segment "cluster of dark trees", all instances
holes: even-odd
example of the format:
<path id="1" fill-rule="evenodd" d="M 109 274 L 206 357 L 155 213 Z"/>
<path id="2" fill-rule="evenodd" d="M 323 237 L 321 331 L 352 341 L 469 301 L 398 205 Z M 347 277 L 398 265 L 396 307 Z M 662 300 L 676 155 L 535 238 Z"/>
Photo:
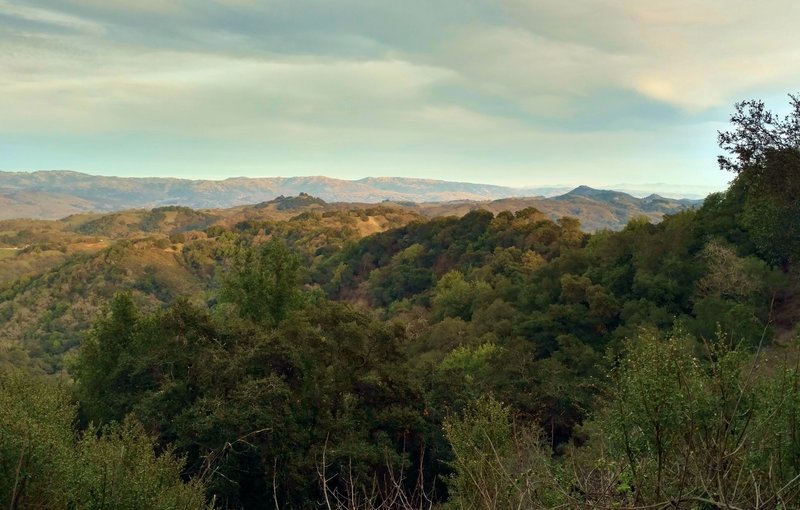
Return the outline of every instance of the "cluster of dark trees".
<path id="1" fill-rule="evenodd" d="M 202 299 L 177 298 L 163 308 L 145 308 L 129 294 L 119 292 L 85 336 L 78 354 L 68 361 L 69 381 L 40 381 L 15 371 L 0 379 L 0 445 L 0 499 L 14 508 L 388 508 L 497 509 L 526 508 L 791 508 L 800 504 L 800 373 L 792 333 L 800 304 L 798 265 L 800 251 L 800 100 L 791 96 L 792 114 L 779 120 L 755 100 L 737 105 L 732 131 L 720 134 L 721 166 L 735 173 L 728 191 L 710 196 L 701 208 L 670 216 L 657 225 L 636 219 L 620 232 L 583 233 L 574 218 L 553 222 L 534 209 L 494 215 L 485 211 L 415 223 L 329 249 L 303 247 L 303 236 L 265 235 L 265 225 L 242 225 L 213 232 L 207 244 L 216 262 L 215 287 Z"/>

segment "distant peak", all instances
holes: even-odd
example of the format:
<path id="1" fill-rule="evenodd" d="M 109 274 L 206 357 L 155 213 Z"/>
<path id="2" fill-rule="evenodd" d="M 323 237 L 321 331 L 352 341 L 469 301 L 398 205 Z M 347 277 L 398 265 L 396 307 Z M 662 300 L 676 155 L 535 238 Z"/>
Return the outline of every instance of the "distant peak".
<path id="1" fill-rule="evenodd" d="M 581 185 L 566 193 L 566 195 L 590 196 L 596 195 L 604 192 L 602 191 L 585 185 Z"/>
<path id="2" fill-rule="evenodd" d="M 288 196 L 280 195 L 272 200 L 259 203 L 254 206 L 257 209 L 261 209 L 266 208 L 274 204 L 278 210 L 294 210 L 316 205 L 319 206 L 324 206 L 328 204 L 320 198 L 316 197 L 304 192 L 299 192 L 298 196 Z"/>
<path id="3" fill-rule="evenodd" d="M 636 200 L 632 196 L 626 193 L 618 191 L 592 188 L 588 186 L 582 185 L 561 196 L 569 198 L 572 197 L 582 197 L 602 201 L 615 201 L 632 199 Z"/>

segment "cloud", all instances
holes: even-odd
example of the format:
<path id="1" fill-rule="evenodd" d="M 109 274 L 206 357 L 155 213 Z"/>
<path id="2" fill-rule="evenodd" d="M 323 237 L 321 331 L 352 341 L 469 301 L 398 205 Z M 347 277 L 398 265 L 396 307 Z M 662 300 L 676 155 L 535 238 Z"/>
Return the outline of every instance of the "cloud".
<path id="1" fill-rule="evenodd" d="M 79 7 L 87 7 L 92 9 L 104 11 L 133 12 L 142 12 L 159 14 L 170 13 L 177 13 L 183 11 L 186 5 L 186 0 L 85 0 L 63 0 L 67 3 Z"/>
<path id="2" fill-rule="evenodd" d="M 37 24 L 66 29 L 82 32 L 91 35 L 99 35 L 103 33 L 103 28 L 100 24 L 78 17 L 56 11 L 46 9 L 42 9 L 9 2 L 5 0 L 0 0 L 0 16 L 23 22 L 30 22 Z"/>
<path id="3" fill-rule="evenodd" d="M 580 76 L 586 80 L 584 87 L 615 86 L 629 89 L 654 99 L 672 104 L 693 112 L 725 105 L 760 88 L 788 87 L 800 77 L 800 71 L 795 64 L 800 56 L 800 33 L 796 29 L 796 20 L 800 18 L 800 4 L 790 0 L 776 0 L 758 3 L 741 0 L 713 0 L 702 2 L 687 0 L 671 0 L 660 2 L 643 2 L 635 0 L 576 0 L 568 5 L 552 0 L 507 0 L 504 4 L 515 17 L 514 24 L 539 36 L 548 37 L 563 44 L 565 49 L 557 52 L 569 61 L 575 54 L 567 49 L 572 43 L 588 46 L 598 53 L 597 65 L 589 64 Z"/>
<path id="4" fill-rule="evenodd" d="M 670 0 L 656 3 L 631 0 L 575 0 L 566 4 L 559 0 L 478 0 L 429 2 L 409 0 L 402 5 L 345 0 L 304 2 L 235 0 L 198 0 L 189 5 L 181 0 L 78 0 L 58 1 L 35 0 L 38 7 L 17 7 L 30 17 L 54 19 L 98 30 L 108 26 L 114 33 L 109 42 L 159 51 L 224 54 L 234 59 L 246 56 L 322 56 L 333 59 L 398 60 L 452 70 L 465 76 L 476 90 L 513 99 L 524 109 L 550 117 L 559 110 L 571 116 L 570 98 L 585 95 L 598 88 L 621 88 L 695 112 L 723 105 L 758 87 L 791 84 L 800 74 L 793 65 L 800 51 L 800 36 L 793 23 L 800 15 L 800 3 L 778 0 L 758 4 L 739 0 L 712 0 L 700 3 L 688 0 Z"/>
<path id="5" fill-rule="evenodd" d="M 10 71 L 0 76 L 0 118 L 15 120 L 6 127 L 16 132 L 102 132 L 134 129 L 211 136 L 222 134 L 253 137 L 276 131 L 285 136 L 287 126 L 314 125 L 335 129 L 344 125 L 362 125 L 375 130 L 393 114 L 418 107 L 416 101 L 425 96 L 430 89 L 455 78 L 452 71 L 398 60 L 351 60 L 305 57 L 255 58 L 168 51 L 159 51 L 136 54 L 124 49 L 112 47 L 93 51 L 78 45 L 56 52 L 52 48 L 19 50 L 16 57 L 6 57 L 2 64 Z M 82 57 L 69 58 L 74 53 Z"/>
<path id="6" fill-rule="evenodd" d="M 445 41 L 440 48 L 438 58 L 448 63 L 466 76 L 478 88 L 515 98 L 534 113 L 542 109 L 547 110 L 549 101 L 554 100 L 555 106 L 561 106 L 558 97 L 566 98 L 588 94 L 597 87 L 607 87 L 624 83 L 627 70 L 636 64 L 636 56 L 606 51 L 582 43 L 552 39 L 521 28 L 482 25 L 465 27 L 458 30 L 452 40 Z"/>
<path id="7" fill-rule="evenodd" d="M 800 17 L 800 2 L 779 0 L 757 3 L 741 0 L 665 0 L 659 3 L 630 0 L 407 0 L 403 2 L 245 0 L 0 0 L 0 132 L 34 140 L 44 137 L 83 137 L 89 147 L 95 138 L 131 135 L 162 140 L 164 148 L 180 137 L 198 139 L 225 152 L 234 143 L 252 143 L 253 152 L 269 160 L 276 144 L 295 149 L 299 159 L 309 154 L 333 154 L 341 145 L 339 167 L 365 163 L 358 152 L 409 161 L 415 157 L 486 168 L 494 161 L 506 161 L 520 173 L 527 162 L 584 168 L 595 161 L 632 167 L 650 156 L 696 167 L 702 156 L 713 168 L 714 132 L 733 100 L 788 91 L 800 81 L 800 33 L 794 25 Z M 693 140 L 708 138 L 702 148 Z"/>

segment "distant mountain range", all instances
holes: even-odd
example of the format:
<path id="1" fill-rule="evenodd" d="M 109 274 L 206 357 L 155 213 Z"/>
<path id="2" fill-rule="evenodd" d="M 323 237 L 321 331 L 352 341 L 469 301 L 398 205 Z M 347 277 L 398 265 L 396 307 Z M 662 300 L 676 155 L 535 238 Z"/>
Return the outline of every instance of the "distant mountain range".
<path id="1" fill-rule="evenodd" d="M 69 171 L 39 171 L 31 173 L 17 172 L 0 172 L 0 219 L 22 218 L 57 219 L 73 214 L 92 212 L 104 212 L 178 205 L 199 209 L 220 209 L 269 201 L 281 196 L 291 196 L 306 193 L 328 202 L 370 203 L 389 202 L 405 206 L 413 204 L 425 215 L 456 214 L 480 207 L 492 210 L 515 209 L 533 206 L 554 217 L 567 215 L 580 217 L 588 230 L 618 227 L 632 217 L 644 215 L 658 221 L 663 214 L 694 206 L 701 201 L 688 199 L 676 200 L 653 195 L 641 199 L 619 191 L 597 190 L 584 186 L 573 189 L 555 186 L 532 188 L 517 188 L 480 184 L 409 178 L 373 177 L 353 181 L 322 177 L 232 178 L 220 181 L 165 178 L 132 178 L 97 176 Z"/>
<path id="2" fill-rule="evenodd" d="M 626 193 L 609 190 L 600 190 L 584 186 L 580 186 L 564 194 L 551 197 L 525 197 L 507 198 L 488 201 L 455 201 L 433 204 L 420 204 L 413 206 L 416 211 L 428 217 L 452 215 L 459 216 L 476 209 L 486 209 L 496 214 L 502 211 L 509 211 L 513 212 L 530 207 L 536 208 L 554 220 L 567 216 L 578 218 L 584 231 L 592 232 L 603 229 L 620 230 L 632 219 L 638 217 L 645 217 L 654 222 L 660 221 L 665 214 L 672 214 L 701 205 L 704 200 L 688 199 L 672 199 L 653 194 L 643 198 L 638 198 Z"/>

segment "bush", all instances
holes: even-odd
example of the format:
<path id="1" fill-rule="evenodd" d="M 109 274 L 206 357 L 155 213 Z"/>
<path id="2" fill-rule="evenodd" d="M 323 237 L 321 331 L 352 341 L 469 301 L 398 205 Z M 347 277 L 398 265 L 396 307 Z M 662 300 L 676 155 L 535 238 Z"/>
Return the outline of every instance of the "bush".
<path id="1" fill-rule="evenodd" d="M 205 509 L 204 488 L 197 479 L 184 484 L 180 478 L 183 462 L 169 450 L 157 456 L 154 450 L 154 441 L 133 421 L 100 429 L 92 427 L 77 440 L 73 426 L 76 416 L 76 407 L 71 401 L 66 387 L 19 372 L 12 372 L 0 375 L 0 457 L 0 500 L 14 509 L 46 508 L 55 510 L 78 509 L 94 510 L 175 509 Z"/>

